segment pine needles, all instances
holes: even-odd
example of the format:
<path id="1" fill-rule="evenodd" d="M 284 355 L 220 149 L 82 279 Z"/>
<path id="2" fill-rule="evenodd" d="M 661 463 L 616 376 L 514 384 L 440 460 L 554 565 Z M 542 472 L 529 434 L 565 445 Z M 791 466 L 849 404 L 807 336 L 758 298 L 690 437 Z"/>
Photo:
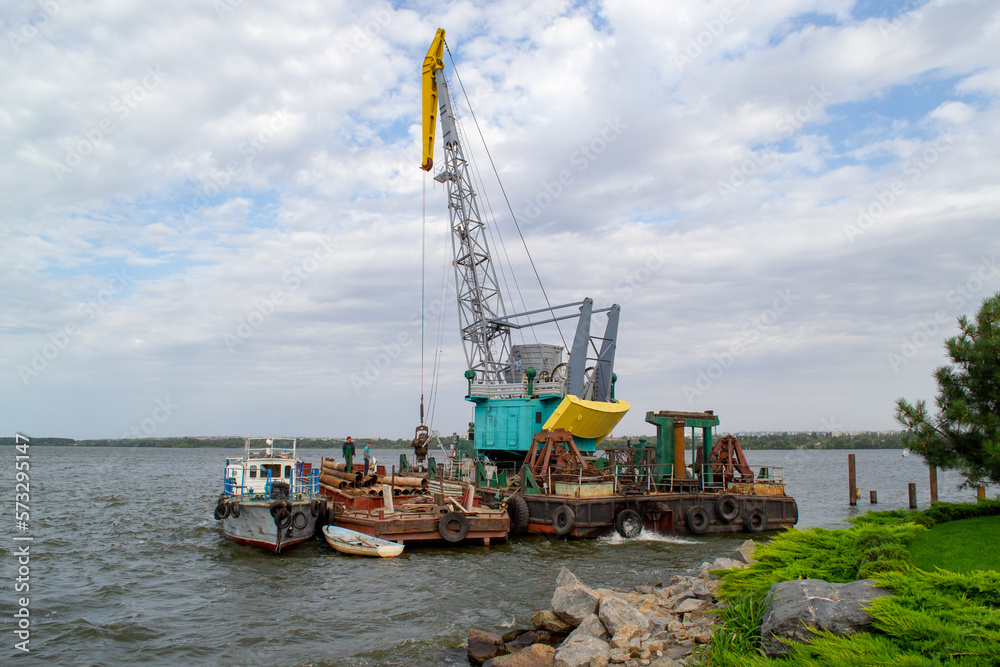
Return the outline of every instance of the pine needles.
<path id="1" fill-rule="evenodd" d="M 963 574 L 941 570 L 929 572 L 911 566 L 907 543 L 935 524 L 976 515 L 993 515 L 1000 511 L 1000 503 L 987 501 L 962 505 L 937 505 L 924 512 L 876 512 L 855 519 L 853 528 L 845 530 L 810 529 L 779 534 L 769 543 L 758 545 L 753 555 L 758 560 L 748 568 L 716 572 L 724 579 L 718 594 L 728 605 L 719 611 L 721 621 L 715 628 L 712 644 L 697 656 L 701 664 L 722 667 L 744 667 L 770 665 L 886 665 L 912 667 L 943 664 L 964 666 L 1000 664 L 1000 572 L 989 570 Z M 760 648 L 760 623 L 767 605 L 766 595 L 770 586 L 781 581 L 809 578 L 833 582 L 848 582 L 870 577 L 893 594 L 874 600 L 869 607 L 873 632 L 841 637 L 819 632 L 809 645 L 795 645 L 787 658 L 767 659 Z"/>

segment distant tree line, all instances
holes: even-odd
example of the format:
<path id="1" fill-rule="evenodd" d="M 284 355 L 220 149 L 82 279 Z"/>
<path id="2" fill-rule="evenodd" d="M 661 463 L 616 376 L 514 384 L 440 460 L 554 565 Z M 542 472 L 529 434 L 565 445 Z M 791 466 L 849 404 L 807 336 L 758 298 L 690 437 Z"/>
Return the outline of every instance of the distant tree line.
<path id="1" fill-rule="evenodd" d="M 215 437 L 211 438 L 183 437 L 124 439 L 93 439 L 77 440 L 69 438 L 32 437 L 28 444 L 32 446 L 118 447 L 210 448 L 226 448 L 235 449 L 244 448 L 246 438 L 238 437 Z M 404 449 L 412 447 L 412 439 L 395 439 L 354 437 L 355 446 L 359 450 L 369 443 L 373 449 Z M 344 438 L 298 438 L 296 447 L 304 449 L 332 449 L 341 447 Z M 14 445 L 15 437 L 0 437 L 0 446 Z"/>
<path id="2" fill-rule="evenodd" d="M 906 447 L 902 440 L 902 432 L 872 432 L 854 433 L 826 432 L 792 432 L 736 435 L 743 448 L 751 449 L 901 449 Z M 224 437 L 202 438 L 194 437 L 76 440 L 68 438 L 51 438 L 39 437 L 31 439 L 29 444 L 35 446 L 124 447 L 217 448 L 238 449 L 244 447 L 245 439 L 240 437 Z M 399 439 L 354 437 L 355 448 L 359 451 L 368 443 L 374 449 L 409 449 L 413 442 L 409 439 Z M 344 440 L 340 438 L 298 438 L 296 447 L 304 449 L 333 449 L 340 448 Z M 640 435 L 616 438 L 608 438 L 604 444 L 626 445 L 627 440 L 637 444 Z M 2 437 L 0 441 L 0 446 L 14 445 L 14 437 Z M 641 436 L 645 438 L 648 444 L 655 444 L 655 436 Z M 686 439 L 688 448 L 692 444 L 689 435 Z M 441 441 L 450 442 L 454 439 L 450 436 Z"/>
<path id="3" fill-rule="evenodd" d="M 870 431 L 853 433 L 833 432 L 779 432 L 769 433 L 735 434 L 742 447 L 749 450 L 758 449 L 902 449 L 906 447 L 902 439 L 903 432 L 882 432 Z M 634 444 L 638 442 L 640 435 L 605 440 L 607 444 L 615 443 L 624 446 L 628 440 Z M 655 436 L 640 436 L 645 438 L 648 444 L 655 444 Z M 691 439 L 689 434 L 686 438 L 686 446 L 690 448 Z M 700 433 L 697 442 L 701 442 Z"/>

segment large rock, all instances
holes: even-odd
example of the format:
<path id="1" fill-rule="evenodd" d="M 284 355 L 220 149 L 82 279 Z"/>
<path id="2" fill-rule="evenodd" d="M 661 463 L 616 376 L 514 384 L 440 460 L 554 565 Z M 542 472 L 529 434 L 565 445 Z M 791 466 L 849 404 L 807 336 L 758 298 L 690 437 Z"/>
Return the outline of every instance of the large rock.
<path id="1" fill-rule="evenodd" d="M 503 639 L 498 635 L 474 629 L 470 629 L 469 633 L 467 653 L 469 661 L 475 664 L 480 665 L 490 659 L 503 654 L 507 652 Z"/>
<path id="2" fill-rule="evenodd" d="M 678 614 L 682 614 L 699 610 L 705 605 L 705 601 L 698 598 L 684 598 L 675 607 L 673 611 Z"/>
<path id="3" fill-rule="evenodd" d="M 531 619 L 536 630 L 541 630 L 549 632 L 553 634 L 565 634 L 570 632 L 574 626 L 564 620 L 552 610 L 545 610 L 536 612 Z"/>
<path id="4" fill-rule="evenodd" d="M 748 565 L 754 562 L 755 560 L 752 555 L 756 545 L 753 540 L 747 540 L 736 550 L 735 557 L 737 559 Z"/>
<path id="5" fill-rule="evenodd" d="M 643 635 L 650 631 L 650 621 L 639 610 L 618 598 L 610 598 L 606 597 L 601 599 L 599 617 L 609 634 L 614 635 L 625 625 L 635 625 Z"/>
<path id="6" fill-rule="evenodd" d="M 682 667 L 681 663 L 667 657 L 662 657 L 654 660 L 650 663 L 650 667 Z"/>
<path id="7" fill-rule="evenodd" d="M 839 636 L 846 636 L 861 631 L 866 631 L 872 620 L 864 609 L 871 600 L 890 594 L 887 590 L 875 587 L 870 579 L 843 584 L 829 583 L 821 580 L 809 579 L 781 582 L 773 585 L 769 591 L 771 602 L 765 611 L 761 627 L 762 646 L 769 656 L 783 656 L 791 650 L 779 638 L 805 643 L 815 636 L 809 628 L 829 631 Z"/>
<path id="8" fill-rule="evenodd" d="M 591 614 L 580 623 L 574 631 L 566 638 L 565 642 L 572 642 L 587 636 L 594 637 L 603 641 L 607 641 L 609 637 L 607 630 L 599 618 L 596 614 Z"/>
<path id="9" fill-rule="evenodd" d="M 484 663 L 482 667 L 553 667 L 556 648 L 540 644 L 536 644 L 515 654 L 499 656 L 491 659 Z"/>
<path id="10" fill-rule="evenodd" d="M 552 600 L 552 610 L 562 619 L 573 626 L 579 625 L 582 620 L 596 612 L 600 599 L 597 593 L 585 585 L 564 566 L 560 571 L 556 584 L 556 588 Z"/>
<path id="11" fill-rule="evenodd" d="M 533 645 L 541 643 L 539 633 L 535 631 L 529 631 L 518 636 L 512 640 L 505 640 L 507 650 L 512 653 L 515 653 Z"/>
<path id="12" fill-rule="evenodd" d="M 609 662 L 611 648 L 607 643 L 596 638 L 587 636 L 572 642 L 566 641 L 555 652 L 554 667 L 606 667 Z"/>
<path id="13" fill-rule="evenodd" d="M 693 580 L 690 588 L 681 594 L 681 598 L 696 598 L 707 601 L 712 599 L 712 595 L 705 583 L 702 579 L 698 578 Z"/>
<path id="14" fill-rule="evenodd" d="M 624 648 L 629 642 L 642 636 L 642 630 L 633 624 L 625 624 L 619 628 L 609 642 L 612 648 Z"/>

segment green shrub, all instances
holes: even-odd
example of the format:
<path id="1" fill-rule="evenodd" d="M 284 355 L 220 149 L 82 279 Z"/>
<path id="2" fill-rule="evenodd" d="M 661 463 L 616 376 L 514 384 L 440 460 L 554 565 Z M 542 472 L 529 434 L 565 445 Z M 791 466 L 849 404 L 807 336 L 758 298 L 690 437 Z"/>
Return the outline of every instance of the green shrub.
<path id="1" fill-rule="evenodd" d="M 854 519 L 852 528 L 838 531 L 818 529 L 788 531 L 755 548 L 756 562 L 748 568 L 720 571 L 723 581 L 718 594 L 728 605 L 719 611 L 721 621 L 715 628 L 712 643 L 696 656 L 700 664 L 727 667 L 811 665 L 889 665 L 911 667 L 946 664 L 959 666 L 1000 665 L 1000 572 L 983 570 L 964 575 L 946 571 L 928 572 L 912 567 L 906 543 L 931 525 L 967 518 L 1000 514 L 1000 501 L 982 501 L 958 505 L 940 504 L 922 512 L 895 511 L 870 513 Z M 874 600 L 868 610 L 873 620 L 873 632 L 841 637 L 822 632 L 808 645 L 795 645 L 787 658 L 767 660 L 759 645 L 759 628 L 770 586 L 783 580 L 813 578 L 842 583 L 870 577 L 894 594 Z"/>

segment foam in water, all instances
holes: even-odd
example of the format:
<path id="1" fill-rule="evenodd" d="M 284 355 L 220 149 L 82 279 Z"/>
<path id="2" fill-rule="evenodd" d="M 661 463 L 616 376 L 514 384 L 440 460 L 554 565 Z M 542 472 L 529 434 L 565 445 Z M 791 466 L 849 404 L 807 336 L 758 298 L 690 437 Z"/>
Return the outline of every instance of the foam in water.
<path id="1" fill-rule="evenodd" d="M 644 528 L 638 536 L 634 538 L 624 538 L 615 531 L 608 535 L 597 539 L 597 543 L 603 545 L 618 545 L 637 542 L 660 542 L 678 544 L 698 544 L 697 541 L 680 538 L 672 535 L 665 535 Z"/>

